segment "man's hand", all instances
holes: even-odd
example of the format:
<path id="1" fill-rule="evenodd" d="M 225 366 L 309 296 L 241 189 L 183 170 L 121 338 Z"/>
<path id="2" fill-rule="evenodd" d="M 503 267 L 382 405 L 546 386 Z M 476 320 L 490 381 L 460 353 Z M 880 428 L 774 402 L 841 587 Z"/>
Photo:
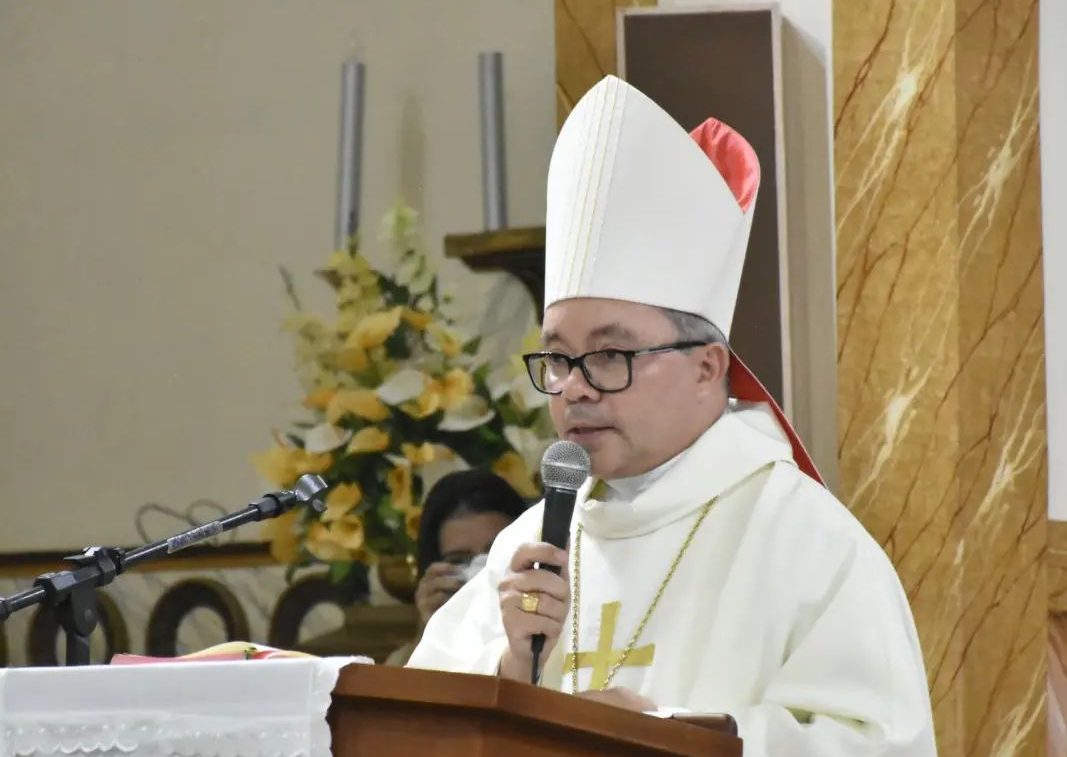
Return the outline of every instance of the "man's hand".
<path id="1" fill-rule="evenodd" d="M 611 705 L 637 712 L 650 712 L 659 709 L 655 703 L 631 690 L 623 687 L 614 687 L 599 691 L 588 691 L 582 692 L 578 696 L 589 700 Z"/>
<path id="2" fill-rule="evenodd" d="M 424 626 L 430 618 L 465 582 L 458 572 L 456 565 L 444 562 L 435 562 L 430 565 L 419 582 L 415 594 L 415 603 L 419 616 L 421 625 Z"/>
<path id="3" fill-rule="evenodd" d="M 567 552 L 546 543 L 533 543 L 520 546 L 513 556 L 508 573 L 499 584 L 499 599 L 502 618 L 509 645 L 501 659 L 500 676 L 529 682 L 532 662 L 531 639 L 535 634 L 544 634 L 546 638 L 541 660 L 546 659 L 558 641 L 570 603 L 568 557 Z M 537 598 L 536 611 L 522 610 L 523 593 Z M 548 571 L 533 569 L 535 563 L 559 566 L 563 569 L 561 576 Z"/>

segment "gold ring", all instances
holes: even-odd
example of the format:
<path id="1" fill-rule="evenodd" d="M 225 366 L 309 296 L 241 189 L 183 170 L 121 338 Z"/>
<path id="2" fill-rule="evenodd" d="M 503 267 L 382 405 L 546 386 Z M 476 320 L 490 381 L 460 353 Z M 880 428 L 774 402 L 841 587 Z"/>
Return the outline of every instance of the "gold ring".
<path id="1" fill-rule="evenodd" d="M 540 599 L 539 594 L 532 594 L 524 591 L 521 595 L 521 599 L 520 606 L 523 611 L 529 613 L 536 613 L 538 610 Z"/>

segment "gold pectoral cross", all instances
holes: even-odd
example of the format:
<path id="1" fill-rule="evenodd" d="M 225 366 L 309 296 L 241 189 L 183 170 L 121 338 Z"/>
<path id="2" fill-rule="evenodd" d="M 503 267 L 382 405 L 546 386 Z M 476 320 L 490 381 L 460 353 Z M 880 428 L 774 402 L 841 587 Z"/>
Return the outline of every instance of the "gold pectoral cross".
<path id="1" fill-rule="evenodd" d="M 655 644 L 650 644 L 642 647 L 623 650 L 612 648 L 618 616 L 621 608 L 621 602 L 617 601 L 603 604 L 601 612 L 601 628 L 596 651 L 567 654 L 564 660 L 564 673 L 570 673 L 582 668 L 592 668 L 590 690 L 601 690 L 606 684 L 613 669 L 622 666 L 651 666 L 655 653 Z"/>

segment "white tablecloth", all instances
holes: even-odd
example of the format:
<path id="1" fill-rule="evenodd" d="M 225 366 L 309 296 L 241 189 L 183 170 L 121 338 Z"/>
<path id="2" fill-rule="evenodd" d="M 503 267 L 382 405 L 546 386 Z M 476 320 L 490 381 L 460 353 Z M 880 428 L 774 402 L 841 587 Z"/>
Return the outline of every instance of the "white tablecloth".
<path id="1" fill-rule="evenodd" d="M 0 670 L 0 755 L 127 755 L 199 757 L 329 757 L 330 735 L 325 716 L 340 668 L 352 662 L 369 662 L 364 658 L 326 658 L 180 663 L 70 668 L 29 668 Z"/>

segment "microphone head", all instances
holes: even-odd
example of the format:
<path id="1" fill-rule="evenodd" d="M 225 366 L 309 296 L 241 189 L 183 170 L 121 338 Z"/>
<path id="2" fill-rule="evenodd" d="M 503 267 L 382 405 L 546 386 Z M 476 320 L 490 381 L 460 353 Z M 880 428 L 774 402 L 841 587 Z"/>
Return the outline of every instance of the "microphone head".
<path id="1" fill-rule="evenodd" d="M 292 490 L 301 503 L 309 504 L 317 512 L 321 512 L 326 508 L 320 497 L 329 487 L 321 476 L 314 474 L 304 474 L 297 481 Z"/>
<path id="2" fill-rule="evenodd" d="M 545 487 L 577 491 L 588 476 L 590 467 L 590 458 L 585 449 L 578 444 L 570 441 L 557 441 L 548 448 L 543 457 L 541 467 L 542 479 Z"/>

